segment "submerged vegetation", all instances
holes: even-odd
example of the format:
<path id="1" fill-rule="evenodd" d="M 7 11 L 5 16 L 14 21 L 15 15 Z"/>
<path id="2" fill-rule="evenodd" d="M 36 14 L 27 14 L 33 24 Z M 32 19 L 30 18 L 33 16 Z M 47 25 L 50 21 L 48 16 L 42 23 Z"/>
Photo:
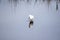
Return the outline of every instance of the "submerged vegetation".
<path id="1" fill-rule="evenodd" d="M 45 0 L 42 1 L 45 2 Z"/>
<path id="2" fill-rule="evenodd" d="M 48 8 L 49 6 L 49 5 L 51 1 L 52 0 L 47 0 Z"/>
<path id="3" fill-rule="evenodd" d="M 41 1 L 46 2 L 47 2 L 49 8 L 49 6 L 51 1 L 55 1 L 56 3 L 56 10 L 58 10 L 58 6 L 60 5 L 58 5 L 60 2 L 60 0 L 34 0 L 34 4 L 36 4 L 36 3 Z M 28 3 L 26 4 L 31 3 L 32 0 L 8 0 L 8 2 L 12 4 L 16 7 L 19 2 L 24 1 L 22 2 L 26 2 Z M 1 2 L 1 0 L 0 0 L 0 4 Z"/>
<path id="4" fill-rule="evenodd" d="M 58 10 L 58 4 L 56 4 L 56 10 Z"/>
<path id="5" fill-rule="evenodd" d="M 1 2 L 1 0 L 0 0 L 0 4 Z"/>
<path id="6" fill-rule="evenodd" d="M 9 2 L 10 3 L 15 5 L 13 6 L 17 6 L 17 5 L 19 1 L 20 0 L 8 0 Z"/>
<path id="7" fill-rule="evenodd" d="M 58 10 L 58 1 L 56 1 L 56 10 Z"/>

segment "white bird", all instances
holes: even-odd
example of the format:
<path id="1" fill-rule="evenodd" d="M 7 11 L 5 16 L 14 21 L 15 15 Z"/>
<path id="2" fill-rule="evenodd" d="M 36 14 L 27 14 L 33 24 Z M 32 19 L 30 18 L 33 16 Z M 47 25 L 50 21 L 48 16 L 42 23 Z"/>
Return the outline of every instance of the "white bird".
<path id="1" fill-rule="evenodd" d="M 33 18 L 34 20 L 34 16 L 33 15 L 29 15 L 29 28 L 31 28 L 32 27 L 34 23 Z"/>

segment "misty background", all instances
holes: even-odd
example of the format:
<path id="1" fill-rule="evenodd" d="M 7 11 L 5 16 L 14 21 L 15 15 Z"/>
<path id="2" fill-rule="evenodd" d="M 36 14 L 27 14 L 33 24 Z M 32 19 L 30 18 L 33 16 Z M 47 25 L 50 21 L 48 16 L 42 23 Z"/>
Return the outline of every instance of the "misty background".
<path id="1" fill-rule="evenodd" d="M 0 40 L 60 40 L 60 4 L 57 0 L 57 3 L 56 1 L 51 1 L 48 5 L 48 2 L 47 1 L 37 0 L 39 1 L 35 0 L 29 0 L 31 1 L 27 0 L 0 0 Z M 28 24 L 29 26 L 28 22 L 29 24 L 28 17 L 30 14 L 33 15 L 34 15 L 34 24 L 32 28 L 29 28 L 29 27 Z M 56 8 L 56 2 L 58 5 Z"/>

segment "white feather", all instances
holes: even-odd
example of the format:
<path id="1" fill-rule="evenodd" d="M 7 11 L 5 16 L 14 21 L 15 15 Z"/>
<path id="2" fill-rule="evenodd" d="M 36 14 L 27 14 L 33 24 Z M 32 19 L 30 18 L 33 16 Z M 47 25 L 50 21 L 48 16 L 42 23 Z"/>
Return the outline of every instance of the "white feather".
<path id="1" fill-rule="evenodd" d="M 34 19 L 34 16 L 33 15 L 29 15 L 30 20 L 31 19 Z"/>

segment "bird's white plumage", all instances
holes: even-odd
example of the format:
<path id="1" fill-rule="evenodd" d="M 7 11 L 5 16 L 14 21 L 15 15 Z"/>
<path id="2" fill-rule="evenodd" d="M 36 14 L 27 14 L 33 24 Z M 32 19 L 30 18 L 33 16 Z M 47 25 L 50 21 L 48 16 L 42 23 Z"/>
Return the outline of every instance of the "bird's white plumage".
<path id="1" fill-rule="evenodd" d="M 29 27 L 30 29 L 33 25 L 34 20 L 34 16 L 33 15 L 29 15 Z"/>
<path id="2" fill-rule="evenodd" d="M 34 16 L 33 15 L 29 15 L 30 20 L 31 19 L 34 19 Z"/>

